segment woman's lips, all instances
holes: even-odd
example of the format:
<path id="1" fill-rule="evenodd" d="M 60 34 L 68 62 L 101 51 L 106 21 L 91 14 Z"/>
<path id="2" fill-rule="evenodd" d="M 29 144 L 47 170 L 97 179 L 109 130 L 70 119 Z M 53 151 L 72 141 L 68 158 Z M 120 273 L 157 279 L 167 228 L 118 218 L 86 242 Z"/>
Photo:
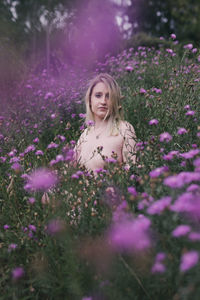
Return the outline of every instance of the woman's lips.
<path id="1" fill-rule="evenodd" d="M 97 108 L 100 109 L 107 110 L 107 107 L 101 107 Z"/>

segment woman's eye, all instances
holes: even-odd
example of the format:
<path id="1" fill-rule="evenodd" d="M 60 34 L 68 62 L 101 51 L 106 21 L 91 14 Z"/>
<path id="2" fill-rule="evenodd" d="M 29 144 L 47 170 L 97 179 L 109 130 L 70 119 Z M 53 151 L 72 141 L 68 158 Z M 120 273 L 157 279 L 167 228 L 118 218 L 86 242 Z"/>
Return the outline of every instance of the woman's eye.
<path id="1" fill-rule="evenodd" d="M 102 96 L 100 94 L 96 94 L 96 97 L 99 98 Z"/>

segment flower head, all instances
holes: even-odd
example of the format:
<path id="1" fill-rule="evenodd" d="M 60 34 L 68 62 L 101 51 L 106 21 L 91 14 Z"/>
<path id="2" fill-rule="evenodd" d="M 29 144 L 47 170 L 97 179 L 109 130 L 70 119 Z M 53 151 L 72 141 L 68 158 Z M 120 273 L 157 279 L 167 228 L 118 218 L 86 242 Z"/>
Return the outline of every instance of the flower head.
<path id="1" fill-rule="evenodd" d="M 45 168 L 40 168 L 42 169 L 37 169 L 36 171 L 32 172 L 28 179 L 27 186 L 26 184 L 25 189 L 29 189 L 35 191 L 39 190 L 46 191 L 57 183 L 57 178 L 55 174 L 49 170 Z"/>
<path id="2" fill-rule="evenodd" d="M 156 119 L 153 119 L 149 121 L 149 125 L 156 125 L 160 122 Z"/>
<path id="3" fill-rule="evenodd" d="M 151 221 L 146 217 L 141 215 L 141 216 L 135 219 L 125 219 L 121 221 L 114 224 L 111 229 L 109 233 L 109 242 L 111 243 L 112 247 L 118 251 L 123 251 L 128 252 L 145 250 L 151 246 L 151 240 L 149 232 Z"/>
<path id="4" fill-rule="evenodd" d="M 193 250 L 190 251 L 182 255 L 181 260 L 180 268 L 181 272 L 184 272 L 195 266 L 198 263 L 199 259 L 199 253 L 197 251 Z"/>
<path id="5" fill-rule="evenodd" d="M 23 277 L 25 273 L 23 268 L 21 267 L 17 267 L 13 269 L 12 272 L 12 279 L 16 281 Z"/>
<path id="6" fill-rule="evenodd" d="M 172 140 L 172 136 L 167 132 L 163 132 L 165 133 L 160 134 L 160 141 L 163 142 L 170 142 L 168 141 Z"/>

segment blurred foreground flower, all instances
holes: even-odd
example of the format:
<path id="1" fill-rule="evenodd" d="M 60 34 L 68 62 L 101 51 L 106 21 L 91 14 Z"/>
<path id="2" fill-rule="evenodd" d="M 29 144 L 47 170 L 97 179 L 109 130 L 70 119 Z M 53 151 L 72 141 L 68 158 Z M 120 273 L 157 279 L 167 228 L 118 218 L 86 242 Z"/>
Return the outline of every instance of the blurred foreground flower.
<path id="1" fill-rule="evenodd" d="M 51 236 L 57 235 L 65 231 L 66 225 L 65 227 L 65 222 L 62 220 L 58 219 L 54 219 L 52 220 L 47 224 L 46 231 L 48 234 L 53 235 Z"/>
<path id="2" fill-rule="evenodd" d="M 38 169 L 31 174 L 28 178 L 28 181 L 24 188 L 28 190 L 30 189 L 31 190 L 35 191 L 39 190 L 46 191 L 57 183 L 57 178 L 55 174 L 49 170 L 45 168 L 40 168 L 42 169 Z"/>
<path id="3" fill-rule="evenodd" d="M 23 277 L 25 273 L 23 268 L 21 267 L 16 267 L 16 268 L 12 270 L 12 278 L 15 282 L 16 281 Z"/>
<path id="4" fill-rule="evenodd" d="M 146 250 L 146 249 L 151 247 L 150 229 L 151 221 L 146 217 L 142 215 L 140 215 L 140 216 L 134 219 L 130 219 L 122 220 L 121 222 L 113 224 L 109 233 L 108 240 L 113 248 L 121 252 L 122 251 L 128 252 Z"/>
<path id="5" fill-rule="evenodd" d="M 184 272 L 195 266 L 198 263 L 199 259 L 199 253 L 197 251 L 193 250 L 191 251 L 190 251 L 182 255 L 181 260 L 180 269 L 183 273 Z"/>

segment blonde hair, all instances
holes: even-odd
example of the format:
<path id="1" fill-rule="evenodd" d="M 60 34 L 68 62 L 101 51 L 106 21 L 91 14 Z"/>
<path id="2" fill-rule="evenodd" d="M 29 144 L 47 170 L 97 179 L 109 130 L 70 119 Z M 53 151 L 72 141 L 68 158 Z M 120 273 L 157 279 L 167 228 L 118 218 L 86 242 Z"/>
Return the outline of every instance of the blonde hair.
<path id="1" fill-rule="evenodd" d="M 92 111 L 91 110 L 91 97 L 94 87 L 100 82 L 104 83 L 107 87 L 109 92 L 109 99 L 111 102 L 111 111 L 108 112 L 105 117 L 104 120 L 108 119 L 108 120 L 110 127 L 110 134 L 113 135 L 118 135 L 118 126 L 121 120 L 123 120 L 123 112 L 121 104 L 121 99 L 122 97 L 119 85 L 117 83 L 114 79 L 113 77 L 106 73 L 101 73 L 94 78 L 89 82 L 89 86 L 85 96 L 86 112 L 86 124 L 88 124 L 90 120 L 94 121 L 94 115 Z"/>

